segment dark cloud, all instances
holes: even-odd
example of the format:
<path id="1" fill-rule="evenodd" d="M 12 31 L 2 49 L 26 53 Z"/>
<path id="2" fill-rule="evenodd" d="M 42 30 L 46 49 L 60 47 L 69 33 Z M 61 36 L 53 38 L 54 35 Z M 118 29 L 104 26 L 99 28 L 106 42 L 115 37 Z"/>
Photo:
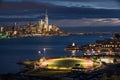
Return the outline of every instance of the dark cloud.
<path id="1" fill-rule="evenodd" d="M 103 2 L 116 1 L 120 1 L 120 0 L 58 0 L 61 1 L 65 1 L 78 2 Z M 57 0 L 52 0 L 55 1 Z"/>
<path id="2" fill-rule="evenodd" d="M 4 2 L 5 0 L 2 0 L 0 3 L 0 22 L 4 22 L 9 21 L 9 22 L 20 21 L 37 21 L 42 18 L 43 20 L 45 11 L 47 9 L 50 22 L 56 24 L 59 26 L 80 26 L 78 25 L 84 26 L 88 26 L 92 25 L 97 26 L 104 26 L 104 25 L 108 26 L 112 25 L 112 26 L 116 25 L 120 25 L 119 22 L 120 22 L 119 18 L 120 18 L 119 12 L 120 14 L 119 4 L 118 6 L 113 6 L 117 9 L 111 9 L 113 8 L 107 9 L 106 8 L 112 7 L 113 4 L 109 4 L 113 2 L 110 1 L 113 1 L 114 2 L 114 5 L 116 5 L 116 1 L 118 4 L 120 1 L 120 0 L 19 0 L 7 0 L 8 2 Z M 102 6 L 100 5 L 102 4 L 105 8 L 99 9 L 101 8 L 95 8 L 98 6 Z M 83 2 L 87 2 L 80 6 L 80 5 L 75 3 L 79 2 L 77 3 Z M 64 3 L 65 1 L 69 1 L 71 3 Z M 59 1 L 62 3 L 58 3 L 54 1 Z M 69 7 L 67 6 L 72 5 L 75 4 L 75 6 L 71 6 Z M 86 3 L 90 3 L 90 5 L 86 4 Z M 91 2 L 95 2 L 95 4 L 94 4 Z M 9 2 L 10 1 L 14 1 L 13 2 Z M 100 3 L 102 3 L 101 4 L 97 4 Z M 94 6 L 95 5 L 95 7 L 91 7 Z M 17 1 L 19 2 L 16 2 Z M 62 1 L 64 2 L 61 2 Z M 63 4 L 65 5 L 62 5 Z M 117 7 L 119 8 L 116 8 Z M 110 19 L 107 19 L 108 18 Z"/>
<path id="3" fill-rule="evenodd" d="M 69 25 L 69 27 L 78 26 L 84 27 L 89 26 L 96 26 L 94 27 L 99 26 L 120 26 L 120 22 L 119 18 L 91 18 L 93 19 L 89 18 L 83 18 L 81 19 L 74 19 L 68 20 L 70 19 L 58 20 L 51 20 L 51 23 L 53 23 L 59 26 L 64 26 L 68 27 Z"/>
<path id="4" fill-rule="evenodd" d="M 8 2 L 31 2 L 35 3 L 33 2 L 38 3 L 42 2 L 49 3 L 60 6 L 73 7 L 71 6 L 78 7 L 84 6 L 87 7 L 85 6 L 89 7 L 88 6 L 96 8 L 112 9 L 120 9 L 120 8 L 119 4 L 118 6 L 119 0 L 3 0 L 1 1 Z"/>
<path id="5" fill-rule="evenodd" d="M 64 1 L 77 2 L 106 2 L 115 1 L 120 2 L 120 0 L 0 0 L 2 2 L 36 2 L 49 1 L 49 2 L 52 1 Z"/>
<path id="6" fill-rule="evenodd" d="M 45 9 L 46 8 L 47 9 L 56 7 L 56 6 L 51 4 L 45 3 L 41 3 L 27 2 L 20 3 L 14 2 L 7 2 L 3 3 L 0 3 L 0 10 L 19 10 L 23 9 L 21 10 L 26 9 Z"/>
<path id="7" fill-rule="evenodd" d="M 120 18 L 120 14 L 119 16 L 120 10 L 110 10 L 102 9 L 86 8 L 70 7 L 65 7 L 61 6 L 63 7 L 59 7 L 53 6 L 55 7 L 51 6 L 53 7 L 43 6 L 41 6 L 39 7 L 34 8 L 30 9 L 26 9 L 24 12 L 22 9 L 18 11 L 14 10 L 16 11 L 12 11 L 8 12 L 8 11 L 5 13 L 0 12 L 1 15 L 6 15 L 4 14 L 8 15 L 9 14 L 11 16 L 16 15 L 21 16 L 19 15 L 23 16 L 22 15 L 32 16 L 36 16 L 36 15 L 38 16 L 30 19 L 32 20 L 37 20 L 44 17 L 45 9 L 49 10 L 48 11 L 48 14 L 50 19 L 57 19 L 55 20 L 60 19 L 74 19 L 89 18 Z M 5 18 L 3 17 L 0 18 L 4 18 L 2 20 Z M 24 19 L 24 16 L 23 17 Z"/>
<path id="8" fill-rule="evenodd" d="M 99 2 L 100 1 L 100 2 L 103 1 L 103 0 L 59 0 L 59 1 L 71 1 L 71 2 Z M 107 2 L 108 0 L 106 0 Z M 55 1 L 55 0 L 54 0 Z M 105 1 L 105 0 L 104 0 Z M 109 1 L 110 1 L 110 0 Z"/>
<path id="9" fill-rule="evenodd" d="M 44 14 L 46 9 L 48 10 L 48 14 L 50 19 L 56 20 L 61 19 L 73 19 L 90 18 L 120 18 L 120 14 L 119 16 L 120 10 L 118 9 L 97 9 L 93 8 L 79 7 L 73 7 L 59 6 L 48 3 L 39 3 L 29 2 L 25 3 L 27 2 L 21 3 L 12 3 L 6 2 L 8 3 L 1 3 L 0 8 L 0 19 L 1 19 L 0 21 L 12 20 L 16 21 L 14 20 L 19 20 L 21 21 L 26 20 L 24 21 L 29 20 L 34 21 L 40 19 L 40 18 L 44 18 Z M 18 17 L 20 18 L 16 19 L 18 15 Z M 9 18 L 9 16 L 10 16 L 12 17 Z M 14 16 L 15 14 L 15 18 Z M 8 19 L 7 17 L 8 16 Z"/>
<path id="10" fill-rule="evenodd" d="M 119 4 L 120 4 L 120 0 L 116 0 Z"/>

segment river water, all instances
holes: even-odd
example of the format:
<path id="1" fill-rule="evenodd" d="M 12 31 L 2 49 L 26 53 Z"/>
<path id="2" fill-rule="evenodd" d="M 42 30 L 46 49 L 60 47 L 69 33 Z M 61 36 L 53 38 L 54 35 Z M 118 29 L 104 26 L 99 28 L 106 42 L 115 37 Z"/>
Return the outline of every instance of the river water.
<path id="1" fill-rule="evenodd" d="M 6 39 L 1 39 L 0 42 L 0 62 L 1 60 L 0 69 L 0 74 L 9 73 L 15 73 L 23 69 L 25 67 L 21 65 L 16 64 L 19 63 L 17 62 L 28 60 L 33 60 L 38 59 L 43 56 L 44 51 L 43 48 L 46 48 L 45 55 L 45 56 L 49 58 L 52 57 L 60 57 L 71 56 L 71 52 L 64 51 L 64 48 L 73 43 L 73 42 L 80 45 L 83 45 L 91 43 L 95 43 L 96 39 L 97 40 L 103 39 L 110 38 L 113 36 L 111 35 L 73 35 L 69 36 L 62 36 L 46 37 L 32 37 L 22 38 Z M 76 55 L 79 56 L 83 55 L 83 52 L 77 52 Z"/>

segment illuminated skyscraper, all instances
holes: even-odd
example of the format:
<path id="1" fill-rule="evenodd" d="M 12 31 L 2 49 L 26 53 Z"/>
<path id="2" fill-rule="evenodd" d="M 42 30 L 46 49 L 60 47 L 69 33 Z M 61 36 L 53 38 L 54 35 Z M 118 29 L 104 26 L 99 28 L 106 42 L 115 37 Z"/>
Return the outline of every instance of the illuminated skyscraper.
<path id="1" fill-rule="evenodd" d="M 44 23 L 42 19 L 40 21 L 39 19 L 38 26 L 38 30 L 37 28 L 38 33 L 42 33 L 43 27 L 43 25 Z"/>
<path id="2" fill-rule="evenodd" d="M 45 34 L 49 34 L 52 30 L 52 32 L 56 32 L 59 31 L 59 28 L 56 26 L 52 24 L 49 24 L 48 19 L 48 15 L 46 10 L 45 15 L 45 16 L 44 20 L 40 19 L 42 20 L 39 20 L 37 30 L 38 33 Z"/>
<path id="3" fill-rule="evenodd" d="M 45 23 L 48 27 L 48 18 L 47 11 L 46 9 L 45 18 Z"/>
<path id="4" fill-rule="evenodd" d="M 44 27 L 44 32 L 47 32 L 49 29 L 49 25 L 48 27 L 49 23 L 48 25 L 48 19 L 47 10 L 45 14 Z"/>

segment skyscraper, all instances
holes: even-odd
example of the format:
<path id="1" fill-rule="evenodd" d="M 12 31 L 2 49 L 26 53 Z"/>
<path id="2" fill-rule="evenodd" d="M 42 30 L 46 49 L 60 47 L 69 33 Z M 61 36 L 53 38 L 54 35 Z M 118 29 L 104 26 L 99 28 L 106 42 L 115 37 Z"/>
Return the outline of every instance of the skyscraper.
<path id="1" fill-rule="evenodd" d="M 44 27 L 44 32 L 47 32 L 49 30 L 49 26 L 47 25 L 49 25 L 48 20 L 47 9 L 45 13 L 45 14 Z"/>
<path id="2" fill-rule="evenodd" d="M 47 11 L 46 9 L 45 18 L 45 23 L 48 27 L 48 18 Z"/>
<path id="3" fill-rule="evenodd" d="M 45 18 L 46 19 L 42 20 L 43 19 L 39 20 L 38 24 L 38 28 L 37 29 L 38 33 L 41 33 L 49 31 L 49 27 L 48 20 L 47 10 L 46 10 L 45 14 Z"/>
<path id="4" fill-rule="evenodd" d="M 42 19 L 40 21 L 39 19 L 38 26 L 38 30 L 37 28 L 38 33 L 42 33 L 43 25 L 44 23 Z"/>

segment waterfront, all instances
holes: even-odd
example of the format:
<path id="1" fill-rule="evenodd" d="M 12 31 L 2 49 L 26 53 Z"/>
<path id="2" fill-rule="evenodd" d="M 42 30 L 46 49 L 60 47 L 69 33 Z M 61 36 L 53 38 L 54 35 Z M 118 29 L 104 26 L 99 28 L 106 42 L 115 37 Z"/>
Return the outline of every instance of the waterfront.
<path id="1" fill-rule="evenodd" d="M 92 43 L 95 43 L 96 40 L 99 40 L 107 38 L 111 38 L 113 36 L 111 35 L 73 35 L 69 36 L 61 36 L 57 37 L 59 36 L 49 37 L 33 37 L 21 38 L 5 39 L 1 39 L 0 42 L 0 55 L 1 53 L 0 60 L 2 61 L 1 63 L 0 74 L 7 73 L 15 73 L 23 69 L 25 67 L 17 64 L 17 63 L 21 61 L 30 60 L 38 59 L 43 56 L 43 48 L 46 48 L 46 57 L 58 57 L 71 56 L 71 53 L 69 52 L 64 51 L 64 48 L 68 45 L 73 43 L 74 42 L 81 45 Z M 81 56 L 82 54 L 83 53 L 77 52 L 76 56 Z M 38 53 L 38 51 L 41 51 L 41 54 Z"/>

